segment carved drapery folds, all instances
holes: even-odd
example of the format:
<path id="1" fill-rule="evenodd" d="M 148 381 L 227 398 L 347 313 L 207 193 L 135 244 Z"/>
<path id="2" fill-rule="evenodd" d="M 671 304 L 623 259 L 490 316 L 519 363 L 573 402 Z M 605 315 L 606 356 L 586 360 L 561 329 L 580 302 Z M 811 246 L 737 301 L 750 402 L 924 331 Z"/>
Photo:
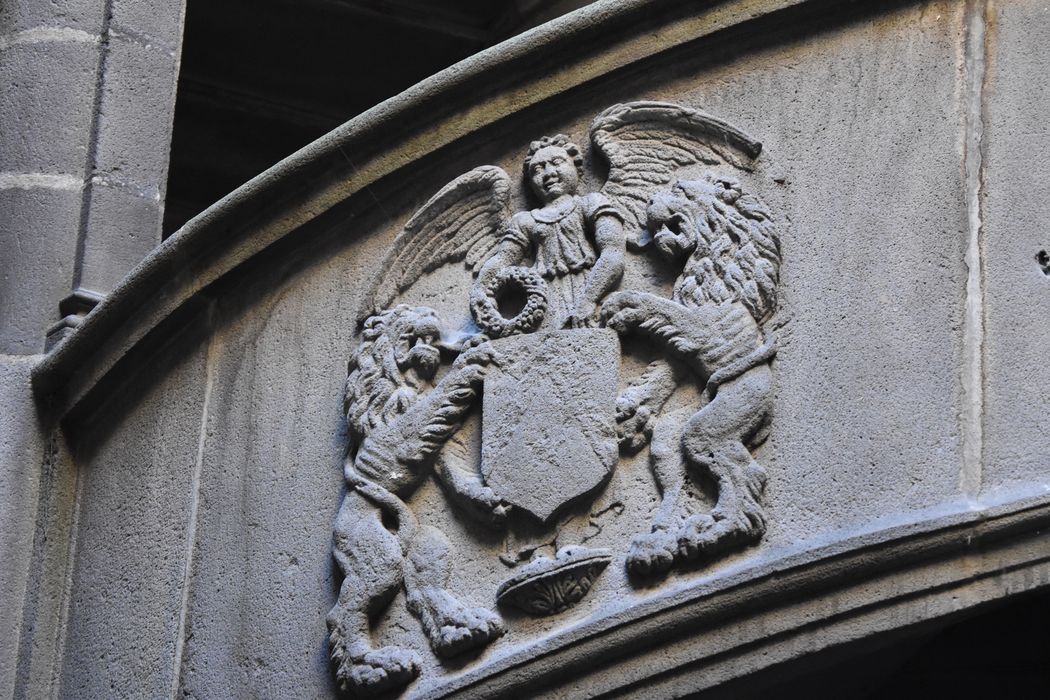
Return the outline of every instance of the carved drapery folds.
<path id="1" fill-rule="evenodd" d="M 438 657 L 451 657 L 484 647 L 508 632 L 495 611 L 465 605 L 449 590 L 454 549 L 441 531 L 419 520 L 411 505 L 414 490 L 431 475 L 440 483 L 449 503 L 489 530 L 526 531 L 524 538 L 555 530 L 566 509 L 593 501 L 606 485 L 620 458 L 646 449 L 661 499 L 649 521 L 634 524 L 637 533 L 620 551 L 631 581 L 651 580 L 677 566 L 709 562 L 721 553 L 758 541 L 765 531 L 765 471 L 753 456 L 769 430 L 775 340 L 767 328 L 776 309 L 780 246 L 773 214 L 744 183 L 762 147 L 739 129 L 697 110 L 657 102 L 613 105 L 595 118 L 590 143 L 610 168 L 600 191 L 583 192 L 584 161 L 580 148 L 563 134 L 532 141 L 524 161 L 524 182 L 539 206 L 526 211 L 511 211 L 512 178 L 498 166 L 479 166 L 446 185 L 413 216 L 395 240 L 357 315 L 363 326 L 346 383 L 345 407 L 351 443 L 344 469 L 349 488 L 335 525 L 334 556 L 346 579 L 329 617 L 331 653 L 339 683 L 358 694 L 397 689 L 419 674 L 422 650 L 378 645 L 370 630 L 378 612 L 401 589 Z M 489 599 L 532 615 L 556 615 L 580 602 L 613 559 L 613 553 L 574 541 L 547 558 L 534 546 L 509 562 L 517 568 Z M 434 309 L 410 305 L 410 288 L 422 275 L 444 268 L 443 274 L 472 276 L 471 294 L 462 300 L 475 322 L 464 332 L 443 327 Z M 482 448 L 466 459 L 443 456 L 442 448 L 477 410 L 481 410 Z M 625 270 L 640 264 L 659 267 L 674 284 L 624 285 Z M 620 381 L 624 349 L 640 345 L 651 354 L 646 370 Z M 699 400 L 670 401 L 688 385 Z M 711 502 L 695 497 L 706 488 Z"/>

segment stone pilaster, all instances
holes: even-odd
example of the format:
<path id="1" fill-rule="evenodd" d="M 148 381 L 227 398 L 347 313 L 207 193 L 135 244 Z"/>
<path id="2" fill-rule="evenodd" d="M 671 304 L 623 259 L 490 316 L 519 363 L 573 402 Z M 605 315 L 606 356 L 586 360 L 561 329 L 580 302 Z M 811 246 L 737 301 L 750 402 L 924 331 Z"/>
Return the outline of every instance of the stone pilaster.
<path id="1" fill-rule="evenodd" d="M 52 343 L 62 338 L 140 260 L 159 243 L 184 6 L 181 2 L 136 2 L 132 0 L 78 0 L 60 5 L 13 0 L 0 9 L 0 78 L 5 98 L 0 109 L 0 246 L 5 251 L 0 268 L 0 353 L 30 354 L 42 351 L 48 334 Z M 52 327 L 61 304 L 62 321 Z"/>

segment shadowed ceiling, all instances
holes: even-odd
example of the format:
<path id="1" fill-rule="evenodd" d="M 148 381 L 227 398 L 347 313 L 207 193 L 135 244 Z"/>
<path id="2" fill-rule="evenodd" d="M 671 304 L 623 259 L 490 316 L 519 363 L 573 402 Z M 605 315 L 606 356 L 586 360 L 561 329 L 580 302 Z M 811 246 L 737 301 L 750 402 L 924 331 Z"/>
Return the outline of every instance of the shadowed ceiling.
<path id="1" fill-rule="evenodd" d="M 356 115 L 446 67 L 500 41 L 585 4 L 587 0 L 283 0 L 188 0 L 174 121 L 170 167 L 165 206 L 164 236 L 169 235 L 193 216 L 263 170 Z"/>

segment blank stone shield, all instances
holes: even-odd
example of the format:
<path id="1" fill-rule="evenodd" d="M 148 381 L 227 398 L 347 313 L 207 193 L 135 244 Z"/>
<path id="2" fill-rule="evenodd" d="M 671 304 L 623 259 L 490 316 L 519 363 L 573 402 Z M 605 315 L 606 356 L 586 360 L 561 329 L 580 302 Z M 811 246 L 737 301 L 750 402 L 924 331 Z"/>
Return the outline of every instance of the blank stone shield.
<path id="1" fill-rule="evenodd" d="M 498 351 L 498 368 L 491 368 L 484 381 L 482 471 L 487 484 L 506 501 L 545 522 L 562 506 L 602 485 L 617 463 L 618 453 L 614 415 L 620 359 L 619 337 L 609 329 L 577 329 L 518 335 L 492 342 Z"/>

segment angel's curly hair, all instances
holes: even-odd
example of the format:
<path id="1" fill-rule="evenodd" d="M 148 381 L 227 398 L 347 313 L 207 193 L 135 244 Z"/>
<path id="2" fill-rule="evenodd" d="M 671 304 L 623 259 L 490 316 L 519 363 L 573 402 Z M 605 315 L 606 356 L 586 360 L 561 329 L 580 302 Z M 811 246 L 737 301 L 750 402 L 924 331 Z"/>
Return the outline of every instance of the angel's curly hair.
<path id="1" fill-rule="evenodd" d="M 540 139 L 531 142 L 527 153 L 523 161 L 523 171 L 526 178 L 529 174 L 529 170 L 532 159 L 538 151 L 546 147 L 552 146 L 561 148 L 566 151 L 572 160 L 581 179 L 584 173 L 584 162 L 581 150 L 577 144 L 570 140 L 566 134 L 557 134 L 553 136 L 545 136 Z"/>

